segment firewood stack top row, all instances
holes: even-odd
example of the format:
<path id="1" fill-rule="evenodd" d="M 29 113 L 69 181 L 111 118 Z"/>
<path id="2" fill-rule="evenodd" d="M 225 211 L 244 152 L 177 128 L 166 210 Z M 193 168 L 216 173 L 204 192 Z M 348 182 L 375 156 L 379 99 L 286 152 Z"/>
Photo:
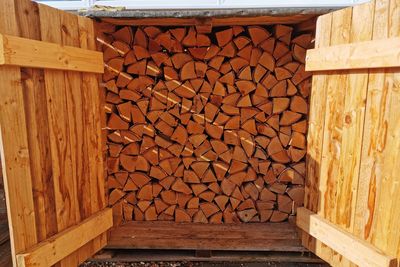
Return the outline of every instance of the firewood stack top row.
<path id="1" fill-rule="evenodd" d="M 99 40 L 102 44 L 106 69 L 103 78 L 106 93 L 108 172 L 109 205 L 113 207 L 116 223 L 133 220 L 209 223 L 280 222 L 295 214 L 296 207 L 303 205 L 304 187 L 308 99 L 310 87 L 310 74 L 304 71 L 305 50 L 310 47 L 312 37 L 311 33 L 297 32 L 293 27 L 284 25 L 212 28 L 211 33 L 205 27 L 118 27 L 109 25 Z"/>

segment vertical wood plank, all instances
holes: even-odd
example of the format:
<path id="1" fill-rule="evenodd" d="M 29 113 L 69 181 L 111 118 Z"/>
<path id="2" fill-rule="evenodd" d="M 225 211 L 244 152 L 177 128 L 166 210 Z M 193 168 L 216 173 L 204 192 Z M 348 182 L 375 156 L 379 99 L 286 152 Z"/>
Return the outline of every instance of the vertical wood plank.
<path id="1" fill-rule="evenodd" d="M 384 164 L 384 159 L 381 153 L 386 137 L 386 122 L 388 119 L 388 105 L 389 89 L 385 80 L 385 75 L 384 70 L 380 69 L 370 70 L 367 97 L 361 158 L 360 178 L 357 192 L 356 215 L 354 223 L 354 233 L 359 236 L 367 240 L 371 239 L 371 231 L 378 218 L 375 213 L 379 199 L 378 199 L 381 188 L 381 171 Z M 383 39 L 388 37 L 389 0 L 377 0 L 375 4 L 375 10 L 372 39 L 375 40 Z"/>
<path id="2" fill-rule="evenodd" d="M 45 70 L 45 79 L 46 95 L 48 103 L 48 114 L 52 162 L 53 170 L 53 178 L 55 195 L 56 211 L 58 231 L 61 231 L 78 222 L 78 214 L 76 208 L 78 206 L 76 194 L 76 169 L 73 160 L 75 156 L 71 148 L 70 129 L 68 113 L 67 96 L 66 92 L 68 83 L 65 79 L 64 72 L 60 71 Z M 62 44 L 61 25 L 61 19 L 59 11 L 44 5 L 39 5 L 39 12 L 41 25 L 42 40 Z M 76 266 L 78 263 L 76 255 L 73 255 L 60 262 L 60 266 Z"/>
<path id="3" fill-rule="evenodd" d="M 90 201 L 85 197 L 85 192 L 89 191 L 87 175 L 83 166 L 87 164 L 87 158 L 88 156 L 84 146 L 84 138 L 85 134 L 83 120 L 82 92 L 81 85 L 82 76 L 80 72 L 65 71 L 65 90 L 66 96 L 70 146 L 72 162 L 72 176 L 68 178 L 74 182 L 69 189 L 72 196 L 76 200 L 75 204 L 72 208 L 72 212 L 74 212 L 76 217 L 75 221 L 70 222 L 72 225 L 80 221 L 84 217 L 88 216 L 90 213 L 90 207 L 86 204 Z M 77 16 L 66 12 L 58 11 L 61 19 L 61 44 L 70 46 L 79 47 L 79 42 L 78 21 Z"/>
<path id="4" fill-rule="evenodd" d="M 100 118 L 101 114 L 100 109 L 98 78 L 96 74 L 88 73 L 82 73 L 82 79 L 81 84 L 82 88 L 84 124 L 86 129 L 85 134 L 85 146 L 88 154 L 87 163 L 88 170 L 87 174 L 90 187 L 85 194 L 90 196 L 88 203 L 92 214 L 106 207 L 105 202 L 105 181 L 103 167 L 101 131 Z M 91 19 L 82 17 L 78 17 L 79 31 L 80 46 L 85 49 L 96 50 L 94 27 Z M 80 249 L 78 258 L 80 262 L 91 256 L 92 251 L 97 251 L 106 245 L 107 239 L 107 234 L 105 233 L 95 239 L 91 242 L 91 249 Z"/>
<path id="5" fill-rule="evenodd" d="M 343 121 L 342 142 L 340 152 L 337 198 L 336 223 L 348 231 L 352 232 L 354 223 L 359 176 L 361 152 L 363 134 L 365 111 L 365 105 L 367 92 L 368 78 L 368 70 L 363 70 L 359 71 L 349 71 L 347 88 L 344 96 L 345 100 L 343 112 Z M 371 40 L 374 14 L 374 2 L 370 2 L 365 4 L 356 6 L 352 8 L 352 19 L 350 37 L 351 43 Z"/>
<path id="6" fill-rule="evenodd" d="M 310 99 L 309 125 L 307 139 L 307 153 L 306 157 L 307 175 L 305 186 L 305 199 L 304 206 L 308 209 L 314 212 L 318 212 L 318 205 L 320 198 L 320 168 L 322 153 L 322 143 L 325 118 L 326 98 L 328 77 L 323 74 L 314 74 L 312 80 L 312 87 Z M 317 22 L 315 42 L 315 48 L 326 47 L 330 45 L 330 39 L 332 18 L 332 14 L 326 14 L 318 18 Z M 311 250 L 315 250 L 315 239 L 303 232 L 302 237 L 302 243 Z"/>
<path id="7" fill-rule="evenodd" d="M 54 192 L 52 177 L 48 123 L 47 116 L 46 99 L 44 81 L 44 74 L 43 70 L 37 69 L 22 68 L 22 81 L 27 120 L 28 136 L 33 186 L 33 190 L 38 242 L 42 241 L 47 238 L 57 233 L 57 226 L 55 213 Z M 29 1 L 16 1 L 16 14 L 24 14 L 24 16 L 17 16 L 19 31 L 21 37 L 37 40 L 41 39 L 40 26 L 37 3 Z"/>
<path id="8" fill-rule="evenodd" d="M 326 104 L 325 119 L 323 133 L 322 155 L 320 169 L 320 181 L 319 185 L 320 191 L 320 195 L 318 211 L 319 214 L 333 223 L 336 223 L 336 210 L 337 192 L 341 182 L 338 178 L 340 162 L 340 151 L 342 142 L 343 120 L 344 117 L 342 112 L 337 112 L 343 110 L 345 102 L 345 94 L 348 87 L 348 77 L 347 72 L 340 72 L 336 71 L 330 73 L 327 83 Z M 335 45 L 349 43 L 350 39 L 351 28 L 352 8 L 347 8 L 332 13 L 332 17 L 330 45 Z M 350 266 L 350 262 L 334 251 L 320 242 L 317 242 L 315 250 L 317 255 L 334 266 Z"/>
<path id="9" fill-rule="evenodd" d="M 87 204 L 90 200 L 90 195 L 86 195 L 90 188 L 87 173 L 88 169 L 86 168 L 88 161 L 87 149 L 84 145 L 84 139 L 85 134 L 83 120 L 83 110 L 81 82 L 82 78 L 81 73 L 64 71 L 65 81 L 65 89 L 67 108 L 67 113 L 69 129 L 69 143 L 71 152 L 72 168 L 72 176 L 67 178 L 72 181 L 68 190 L 74 200 L 74 204 L 71 208 L 71 212 L 76 214 L 75 220 L 70 220 L 68 227 L 73 225 L 90 215 L 90 205 Z M 61 44 L 70 46 L 79 47 L 78 19 L 75 15 L 57 10 L 61 20 Z M 74 266 L 79 264 L 79 249 L 67 257 L 60 262 L 60 266 Z M 84 246 L 89 248 L 92 242 L 90 242 Z"/>
<path id="10" fill-rule="evenodd" d="M 32 189 L 32 177 L 30 167 L 30 160 L 27 129 L 26 126 L 26 111 L 24 105 L 23 88 L 21 82 L 21 77 L 20 68 L 16 67 L 6 67 L 2 66 L 0 73 L 0 129 L 1 127 L 0 149 L 5 189 L 9 223 L 10 227 L 10 239 L 14 265 L 15 263 L 15 253 L 18 253 L 37 243 L 36 231 L 35 214 Z M 8 0 L 0 1 L 0 31 L 7 34 L 18 35 L 18 30 L 16 26 L 15 5 L 14 1 Z"/>
<path id="11" fill-rule="evenodd" d="M 104 149 L 103 144 L 101 127 L 101 120 L 102 112 L 100 104 L 100 90 L 98 80 L 99 79 L 98 75 L 90 73 L 82 73 L 82 80 L 84 105 L 87 110 L 84 114 L 85 116 L 85 124 L 88 129 L 86 137 L 86 141 L 88 142 L 89 168 L 90 185 L 91 203 L 92 212 L 106 208 L 105 193 L 105 179 L 104 179 L 102 150 Z M 81 48 L 96 50 L 94 25 L 92 20 L 84 17 L 79 17 L 78 19 Z"/>
<path id="12" fill-rule="evenodd" d="M 379 200 L 374 217 L 377 218 L 373 227 L 371 241 L 375 246 L 382 249 L 390 255 L 400 257 L 400 233 L 399 229 L 400 213 L 398 208 L 400 204 L 400 178 L 398 172 L 400 164 L 400 116 L 397 114 L 400 109 L 400 68 L 390 69 L 385 70 L 385 77 L 384 88 L 388 90 L 388 94 L 382 94 L 382 101 L 385 101 L 385 119 L 384 123 L 383 138 L 378 151 L 380 157 L 384 158 L 384 163 L 381 167 L 381 180 L 379 194 L 378 198 Z M 389 38 L 400 36 L 400 0 L 392 0 L 388 2 L 387 33 Z"/>
<path id="13" fill-rule="evenodd" d="M 330 74 L 330 78 L 328 83 L 324 133 L 323 144 L 321 168 L 321 177 L 327 180 L 320 183 L 326 185 L 326 191 L 322 197 L 320 205 L 320 210 L 324 212 L 325 218 L 335 223 L 336 203 L 336 195 L 338 187 L 338 177 L 340 150 L 342 141 L 343 121 L 343 113 L 338 111 L 344 109 L 344 98 L 348 85 L 348 81 L 346 73 L 342 74 L 336 71 Z M 349 43 L 350 38 L 352 8 L 346 8 L 332 13 L 331 45 L 335 45 Z"/>

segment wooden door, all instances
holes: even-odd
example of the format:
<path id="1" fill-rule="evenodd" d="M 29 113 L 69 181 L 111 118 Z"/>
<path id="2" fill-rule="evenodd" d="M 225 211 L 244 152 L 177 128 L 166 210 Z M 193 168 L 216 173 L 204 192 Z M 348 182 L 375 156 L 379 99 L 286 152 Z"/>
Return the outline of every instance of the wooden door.
<path id="1" fill-rule="evenodd" d="M 0 101 L 1 155 L 3 166 L 10 233 L 14 266 L 51 266 L 55 264 L 62 266 L 76 266 L 104 246 L 107 241 L 107 231 L 112 225 L 112 213 L 106 206 L 101 131 L 102 122 L 97 74 L 103 72 L 102 54 L 95 51 L 94 29 L 92 20 L 61 11 L 26 0 L 0 0 Z"/>
<path id="2" fill-rule="evenodd" d="M 400 60 L 400 0 L 377 0 L 321 16 L 318 20 L 315 44 L 315 49 L 307 51 L 306 70 L 314 71 L 310 104 L 307 165 L 307 176 L 305 200 L 305 208 L 299 210 L 298 224 L 305 232 L 303 236 L 303 245 L 334 266 L 346 266 L 356 264 L 360 266 L 396 266 L 396 258 L 400 258 L 400 230 L 399 226 L 400 214 L 400 178 L 399 174 L 400 158 Z"/>

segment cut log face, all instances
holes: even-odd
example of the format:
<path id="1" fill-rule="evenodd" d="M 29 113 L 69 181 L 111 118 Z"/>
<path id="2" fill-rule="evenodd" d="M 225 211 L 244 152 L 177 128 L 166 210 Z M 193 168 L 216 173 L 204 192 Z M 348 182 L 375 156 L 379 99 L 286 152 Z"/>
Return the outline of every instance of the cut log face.
<path id="1" fill-rule="evenodd" d="M 104 83 L 107 138 L 107 182 L 110 205 L 115 207 L 123 221 L 135 220 L 189 222 L 218 224 L 223 223 L 280 222 L 293 215 L 296 207 L 304 204 L 305 163 L 310 87 L 310 73 L 304 72 L 305 50 L 311 47 L 312 34 L 303 32 L 299 37 L 291 26 L 283 25 L 260 26 L 238 26 L 214 28 L 206 24 L 187 27 L 125 26 L 112 27 L 113 31 L 105 32 L 107 43 L 103 48 L 105 66 Z"/>

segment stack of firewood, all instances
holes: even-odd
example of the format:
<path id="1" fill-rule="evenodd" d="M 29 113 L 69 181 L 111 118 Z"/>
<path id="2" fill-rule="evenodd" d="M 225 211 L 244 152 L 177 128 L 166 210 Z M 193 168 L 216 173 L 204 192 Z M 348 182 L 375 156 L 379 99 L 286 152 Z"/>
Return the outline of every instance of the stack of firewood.
<path id="1" fill-rule="evenodd" d="M 111 28 L 102 39 L 106 71 L 103 77 L 106 93 L 106 104 L 108 136 L 108 175 L 109 205 L 113 206 L 117 220 L 145 220 L 149 221 L 160 220 L 183 222 L 216 223 L 283 221 L 295 213 L 295 209 L 303 204 L 308 103 L 311 75 L 304 70 L 305 53 L 311 42 L 311 33 L 295 33 L 291 26 L 277 25 L 269 27 L 260 26 L 213 28 L 211 33 L 204 33 L 201 28 L 189 27 L 158 28 L 153 26 Z"/>

